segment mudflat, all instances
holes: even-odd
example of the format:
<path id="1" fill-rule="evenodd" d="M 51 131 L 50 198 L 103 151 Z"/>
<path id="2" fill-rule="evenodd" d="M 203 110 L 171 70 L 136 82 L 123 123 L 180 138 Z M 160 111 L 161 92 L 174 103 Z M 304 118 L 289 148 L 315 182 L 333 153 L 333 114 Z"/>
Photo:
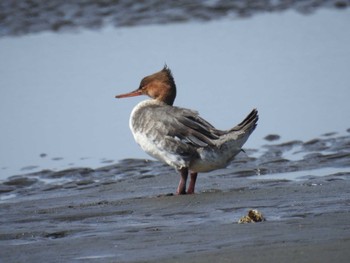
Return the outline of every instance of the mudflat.
<path id="1" fill-rule="evenodd" d="M 266 151 L 256 157 L 247 157 L 256 154 L 254 150 L 247 151 L 248 156 L 241 155 L 229 168 L 211 173 L 199 175 L 196 195 L 173 196 L 179 177 L 172 169 L 157 162 L 141 160 L 124 160 L 117 164 L 99 169 L 79 168 L 56 172 L 47 171 L 11 177 L 0 185 L 1 200 L 0 207 L 0 257 L 2 262 L 214 262 L 334 262 L 348 262 L 350 254 L 350 168 L 349 137 L 332 135 L 314 141 L 272 144 L 265 146 Z M 265 215 L 266 221 L 258 223 L 238 224 L 239 218 L 247 214 L 249 209 L 257 209 Z M 303 153 L 299 160 L 288 160 L 285 153 L 295 148 Z M 287 179 L 289 173 L 302 172 L 308 174 L 299 178 Z M 326 175 L 318 176 L 323 171 L 328 171 Z"/>

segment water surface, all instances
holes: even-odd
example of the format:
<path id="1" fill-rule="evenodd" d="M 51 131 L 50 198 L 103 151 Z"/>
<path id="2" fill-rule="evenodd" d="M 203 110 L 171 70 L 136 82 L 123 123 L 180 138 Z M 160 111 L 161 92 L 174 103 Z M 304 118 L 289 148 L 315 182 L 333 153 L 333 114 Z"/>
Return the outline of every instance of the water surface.
<path id="1" fill-rule="evenodd" d="M 293 11 L 255 16 L 249 19 L 215 21 L 203 24 L 197 23 L 144 26 L 128 28 L 104 28 L 99 31 L 84 31 L 58 34 L 49 32 L 12 38 L 6 37 L 0 39 L 0 72 L 0 117 L 1 123 L 0 174 L 1 178 L 45 169 L 58 170 L 74 167 L 85 167 L 96 168 L 126 158 L 149 158 L 134 142 L 128 127 L 129 113 L 142 98 L 115 100 L 114 95 L 137 88 L 141 78 L 162 68 L 165 62 L 172 69 L 178 88 L 177 105 L 198 110 L 203 117 L 219 128 L 227 129 L 240 122 L 255 106 L 261 114 L 258 127 L 246 144 L 246 148 L 258 148 L 266 142 L 263 138 L 269 134 L 279 134 L 282 141 L 300 140 L 307 141 L 329 132 L 344 134 L 349 127 L 350 111 L 348 100 L 350 96 L 349 82 L 350 40 L 347 26 L 350 22 L 348 9 L 340 11 L 324 9 L 308 16 Z"/>

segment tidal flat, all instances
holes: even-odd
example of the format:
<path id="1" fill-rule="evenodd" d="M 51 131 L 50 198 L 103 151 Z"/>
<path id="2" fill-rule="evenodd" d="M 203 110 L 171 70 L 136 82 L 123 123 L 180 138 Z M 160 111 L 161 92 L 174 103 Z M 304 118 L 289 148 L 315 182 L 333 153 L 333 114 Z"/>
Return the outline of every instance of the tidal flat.
<path id="1" fill-rule="evenodd" d="M 295 141 L 282 143 L 270 142 L 259 150 L 247 149 L 226 169 L 199 175 L 196 195 L 173 196 L 179 177 L 173 169 L 155 161 L 139 159 L 125 159 L 116 164 L 95 169 L 85 168 L 75 168 L 59 171 L 44 170 L 40 172 L 10 177 L 0 184 L 0 258 L 5 262 L 209 262 L 216 260 L 223 262 L 312 262 L 347 261 L 350 255 L 348 248 L 350 244 L 350 136 L 331 133 L 307 142 Z M 258 209 L 266 219 L 263 223 L 237 224 L 238 219 L 251 209 Z M 302 175 L 296 178 L 295 173 Z"/>

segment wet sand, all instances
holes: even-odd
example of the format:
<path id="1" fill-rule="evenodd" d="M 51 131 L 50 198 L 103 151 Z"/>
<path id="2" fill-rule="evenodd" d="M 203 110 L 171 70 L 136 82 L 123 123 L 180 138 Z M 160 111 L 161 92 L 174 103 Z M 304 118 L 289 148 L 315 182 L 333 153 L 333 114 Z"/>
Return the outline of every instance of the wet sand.
<path id="1" fill-rule="evenodd" d="M 0 207 L 0 257 L 3 262 L 210 262 L 217 260 L 221 262 L 327 262 L 347 262 L 350 255 L 350 157 L 349 148 L 350 136 L 337 136 L 333 134 L 308 142 L 293 142 L 267 145 L 264 153 L 256 154 L 256 150 L 247 150 L 253 157 L 242 155 L 227 169 L 200 175 L 196 195 L 181 196 L 169 195 L 174 192 L 179 178 L 171 168 L 157 162 L 141 160 L 123 160 L 118 164 L 97 169 L 79 168 L 57 172 L 45 171 L 10 178 L 0 185 L 1 200 Z M 265 222 L 249 224 L 237 224 L 238 219 L 245 215 L 249 209 L 258 209 L 267 218 Z M 264 179 L 268 176 L 285 173 L 292 168 L 301 170 L 310 171 L 310 175 L 296 180 L 276 179 Z M 292 148 L 301 150 L 304 154 L 301 160 L 287 160 L 286 153 Z M 315 174 L 315 167 L 332 167 L 338 171 L 321 177 Z M 256 177 L 258 167 L 262 173 Z M 320 148 L 327 145 L 326 151 Z"/>
<path id="2" fill-rule="evenodd" d="M 349 255 L 350 236 L 349 189 L 349 174 L 340 178 L 333 176 L 322 179 L 306 181 L 302 183 L 277 181 L 253 181 L 244 186 L 225 190 L 213 189 L 191 196 L 161 196 L 131 197 L 119 200 L 118 195 L 128 189 L 138 196 L 138 188 L 148 187 L 148 183 L 152 184 L 153 178 L 144 179 L 142 184 L 136 187 L 130 182 L 118 182 L 89 189 L 58 191 L 54 194 L 45 193 L 22 200 L 1 205 L 1 258 L 6 262 L 69 262 L 84 261 L 88 259 L 93 262 L 133 262 L 144 261 L 175 262 L 211 262 L 215 259 L 230 262 L 234 259 L 238 262 L 255 261 L 261 262 L 284 261 L 298 262 L 307 261 L 328 262 L 337 258 L 339 262 L 347 262 Z M 242 225 L 235 222 L 250 208 L 258 208 L 267 218 L 266 222 Z M 173 178 L 167 177 L 156 181 L 165 184 Z"/>

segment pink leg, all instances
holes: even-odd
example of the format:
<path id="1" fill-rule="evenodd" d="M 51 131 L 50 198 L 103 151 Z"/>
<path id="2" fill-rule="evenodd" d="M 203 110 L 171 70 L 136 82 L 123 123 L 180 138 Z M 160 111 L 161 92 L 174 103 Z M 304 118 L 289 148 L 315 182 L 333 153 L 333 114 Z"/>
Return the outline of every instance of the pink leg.
<path id="1" fill-rule="evenodd" d="M 195 192 L 195 185 L 197 177 L 197 172 L 190 172 L 190 182 L 187 192 L 187 194 L 194 194 Z"/>
<path id="2" fill-rule="evenodd" d="M 186 194 L 186 185 L 188 174 L 188 170 L 187 168 L 183 168 L 179 170 L 181 176 L 179 184 L 177 190 L 177 194 L 180 195 Z"/>

